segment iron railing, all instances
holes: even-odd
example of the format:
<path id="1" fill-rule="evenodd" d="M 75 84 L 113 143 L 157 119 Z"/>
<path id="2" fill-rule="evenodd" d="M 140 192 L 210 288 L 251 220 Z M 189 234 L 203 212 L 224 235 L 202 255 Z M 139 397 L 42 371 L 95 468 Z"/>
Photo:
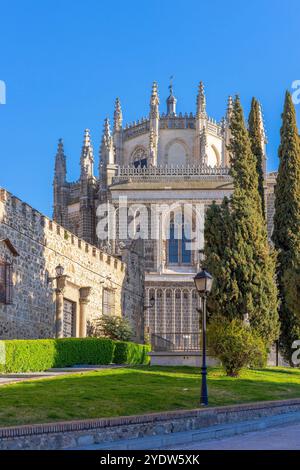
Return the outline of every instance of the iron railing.
<path id="1" fill-rule="evenodd" d="M 151 347 L 152 351 L 157 352 L 185 352 L 200 351 L 200 332 L 170 332 L 166 333 L 151 333 Z"/>

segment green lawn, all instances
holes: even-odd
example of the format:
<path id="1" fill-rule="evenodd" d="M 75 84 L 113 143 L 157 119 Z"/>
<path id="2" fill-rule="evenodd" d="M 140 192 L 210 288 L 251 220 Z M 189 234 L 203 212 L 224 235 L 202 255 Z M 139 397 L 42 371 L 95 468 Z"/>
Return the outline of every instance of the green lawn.
<path id="1" fill-rule="evenodd" d="M 0 387 L 0 426 L 78 419 L 119 416 L 173 410 L 194 408 L 199 406 L 200 370 L 196 368 L 182 367 L 158 367 L 140 366 L 121 369 L 104 369 L 100 371 L 77 374 L 42 380 L 34 380 Z M 224 405 L 255 401 L 283 399 L 300 397 L 300 370 L 284 368 L 270 368 L 262 370 L 245 370 L 239 379 L 226 377 L 220 368 L 209 369 L 208 381 L 210 405 Z"/>

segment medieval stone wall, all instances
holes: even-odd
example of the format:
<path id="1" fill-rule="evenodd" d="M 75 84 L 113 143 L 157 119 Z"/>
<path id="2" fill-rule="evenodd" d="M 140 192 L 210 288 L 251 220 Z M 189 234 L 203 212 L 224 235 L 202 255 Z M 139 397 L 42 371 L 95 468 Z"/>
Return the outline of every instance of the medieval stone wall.
<path id="1" fill-rule="evenodd" d="M 55 317 L 56 279 L 49 283 L 47 278 L 55 276 L 55 267 L 60 264 L 64 267 L 64 274 L 68 276 L 66 283 L 66 297 L 77 305 L 77 319 L 80 323 L 79 314 L 82 288 L 91 287 L 87 308 L 87 320 L 91 321 L 102 313 L 102 296 L 104 288 L 113 291 L 115 296 L 115 314 L 124 315 L 134 322 L 142 315 L 143 303 L 143 264 L 139 260 L 139 253 L 124 251 L 123 256 L 125 262 L 104 252 L 80 239 L 70 232 L 2 189 L 0 193 L 0 259 L 13 264 L 13 287 L 12 303 L 8 305 L 0 303 L 0 338 L 43 338 L 55 336 Z M 7 238 L 19 255 L 15 256 L 6 242 Z M 75 335 L 79 335 L 78 324 Z"/>

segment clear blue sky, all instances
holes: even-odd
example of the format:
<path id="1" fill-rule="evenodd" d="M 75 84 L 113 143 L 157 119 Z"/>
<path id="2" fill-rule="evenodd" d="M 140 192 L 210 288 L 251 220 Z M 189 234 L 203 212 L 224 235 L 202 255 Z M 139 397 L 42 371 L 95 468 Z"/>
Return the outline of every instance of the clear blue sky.
<path id="1" fill-rule="evenodd" d="M 299 28 L 300 4 L 297 0 L 255 0 L 251 2 L 232 0 L 149 1 L 125 0 L 112 1 L 90 0 L 26 0 L 9 2 L 0 0 L 0 79 L 7 83 L 7 104 L 0 107 L 0 184 L 49 216 L 52 212 L 52 178 L 57 139 L 63 136 L 68 162 L 68 180 L 78 179 L 79 161 L 84 128 L 91 128 L 97 167 L 99 146 L 104 118 L 112 116 L 115 97 L 120 95 L 125 123 L 147 114 L 152 80 L 158 80 L 162 110 L 164 110 L 169 76 L 174 75 L 174 87 L 178 102 L 178 111 L 194 111 L 198 81 L 202 79 L 206 86 L 208 114 L 219 120 L 224 113 L 228 94 L 239 93 L 245 110 L 248 114 L 251 97 L 255 96 L 262 102 L 268 137 L 269 170 L 277 169 L 277 151 L 279 140 L 280 117 L 285 89 L 291 89 L 291 83 L 300 78 L 300 32 Z"/>

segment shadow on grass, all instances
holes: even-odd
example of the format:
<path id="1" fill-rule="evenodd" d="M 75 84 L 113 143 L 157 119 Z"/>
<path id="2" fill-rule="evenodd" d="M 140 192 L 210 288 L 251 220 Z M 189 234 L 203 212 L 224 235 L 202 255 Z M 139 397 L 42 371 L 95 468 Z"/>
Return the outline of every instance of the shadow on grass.
<path id="1" fill-rule="evenodd" d="M 84 419 L 130 415 L 181 409 L 190 409 L 199 407 L 200 382 L 200 369 L 187 367 L 173 368 L 143 366 L 123 369 L 107 370 L 55 377 L 42 380 L 25 382 L 2 386 L 0 390 L 0 422 L 2 426 L 19 424 L 45 422 L 72 419 Z M 210 406 L 219 406 L 258 401 L 282 399 L 300 397 L 300 376 L 296 372 L 294 381 L 286 382 L 284 373 L 280 378 L 279 373 L 273 374 L 273 369 L 244 371 L 240 378 L 226 377 L 222 369 L 209 369 L 208 384 Z"/>

